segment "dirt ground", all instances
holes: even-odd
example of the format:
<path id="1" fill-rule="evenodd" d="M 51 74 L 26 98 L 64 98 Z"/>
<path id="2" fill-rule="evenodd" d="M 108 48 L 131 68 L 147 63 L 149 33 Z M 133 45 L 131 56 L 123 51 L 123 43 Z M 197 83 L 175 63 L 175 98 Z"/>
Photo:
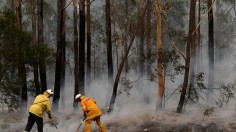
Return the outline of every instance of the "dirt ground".
<path id="1" fill-rule="evenodd" d="M 176 113 L 174 109 L 169 109 L 161 111 L 155 112 L 155 109 L 140 110 L 117 111 L 116 114 L 108 115 L 104 114 L 101 119 L 106 127 L 108 132 L 232 132 L 236 131 L 236 112 L 232 110 L 221 109 L 215 108 L 196 108 L 188 108 L 180 114 Z M 2 112 L 0 115 L 0 132 L 23 132 L 27 121 L 28 114 L 8 113 Z M 58 128 L 59 132 L 74 132 L 82 120 L 81 114 L 76 114 L 65 112 L 53 113 L 53 121 Z M 44 132 L 57 132 L 57 129 L 45 115 L 44 122 Z M 94 121 L 91 125 L 92 132 L 97 132 L 99 129 Z M 35 124 L 32 130 L 32 132 L 38 131 Z M 84 130 L 84 123 L 79 130 L 81 132 Z"/>

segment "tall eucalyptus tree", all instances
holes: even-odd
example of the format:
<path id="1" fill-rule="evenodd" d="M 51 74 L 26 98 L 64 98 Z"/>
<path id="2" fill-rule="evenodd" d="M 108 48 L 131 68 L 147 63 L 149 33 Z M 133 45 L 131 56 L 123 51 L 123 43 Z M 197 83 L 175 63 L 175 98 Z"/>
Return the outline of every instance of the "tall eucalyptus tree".
<path id="1" fill-rule="evenodd" d="M 85 93 L 85 0 L 80 0 L 79 5 L 80 6 L 79 9 L 79 85 L 80 93 L 83 94 Z"/>
<path id="2" fill-rule="evenodd" d="M 18 68 L 18 78 L 20 83 L 21 91 L 21 109 L 22 107 L 21 111 L 24 112 L 27 107 L 27 89 L 26 72 L 24 58 L 25 58 L 24 55 L 25 51 L 24 53 L 24 48 L 21 46 L 24 44 L 19 44 L 19 53 L 18 58 L 19 56 L 18 61 L 19 61 Z M 20 30 L 22 30 L 22 14 L 21 7 L 22 1 L 20 0 L 15 0 L 15 5 L 17 21 L 17 25 Z"/>
<path id="3" fill-rule="evenodd" d="M 65 0 L 58 0 L 57 3 L 57 30 L 56 41 L 57 45 L 56 60 L 55 77 L 54 93 L 53 102 L 53 106 L 55 111 L 59 110 L 58 109 L 59 102 L 61 90 L 64 89 L 65 81 L 65 49 L 66 45 L 65 38 L 65 30 L 66 32 L 65 25 L 65 8 L 64 10 L 65 4 Z"/>
<path id="4" fill-rule="evenodd" d="M 78 58 L 78 37 L 77 22 L 77 0 L 73 0 L 73 28 L 74 32 L 73 30 L 74 35 L 73 33 L 74 37 L 73 35 L 74 39 L 73 37 L 74 49 L 74 95 L 73 100 L 74 98 L 79 92 L 79 74 L 78 67 L 79 69 L 78 65 L 79 67 Z M 73 104 L 73 106 L 76 107 L 78 106 L 77 100 L 76 102 L 74 99 Z"/>
<path id="5" fill-rule="evenodd" d="M 90 6 L 90 0 L 87 0 L 87 14 L 85 15 L 87 15 L 86 19 L 87 17 L 86 21 L 87 19 L 87 70 L 86 74 L 87 72 L 86 77 L 86 87 L 88 88 L 90 87 L 91 75 L 91 21 Z"/>
<path id="6" fill-rule="evenodd" d="M 213 94 L 212 95 L 213 90 L 212 90 L 214 86 L 214 28 L 213 9 L 212 0 L 207 0 L 207 4 L 209 12 L 208 13 L 208 58 L 209 56 L 208 61 L 208 81 L 209 97 L 208 95 L 210 103 L 212 102 Z"/>
<path id="7" fill-rule="evenodd" d="M 44 37 L 43 28 L 44 30 L 43 25 L 43 0 L 38 0 L 37 3 L 38 8 L 37 8 L 38 24 L 38 28 L 37 26 L 38 32 L 38 45 L 44 45 Z M 47 91 L 47 87 L 46 70 L 45 61 L 45 57 L 44 53 L 41 53 L 39 56 L 39 61 L 40 77 L 41 82 L 40 80 L 41 87 L 40 85 L 41 88 L 40 93 L 43 93 L 46 89 Z"/>
<path id="8" fill-rule="evenodd" d="M 108 72 L 108 89 L 112 87 L 113 79 L 113 68 L 112 53 L 112 49 L 111 34 L 111 22 L 110 7 L 110 0 L 106 0 L 106 8 L 105 6 L 106 10 L 105 8 L 106 16 L 106 36 L 107 40 L 106 38 L 107 48 L 107 56 Z"/>
<path id="9" fill-rule="evenodd" d="M 189 27 L 188 38 L 186 48 L 186 53 L 185 68 L 184 79 L 181 92 L 179 103 L 177 109 L 177 113 L 181 113 L 182 112 L 183 104 L 184 106 L 185 97 L 188 85 L 189 76 L 190 62 L 190 53 L 192 42 L 194 45 L 195 37 L 195 32 L 193 35 L 193 33 L 195 29 L 194 25 L 195 21 L 196 0 L 191 0 L 190 5 L 190 10 L 189 23 Z"/>
<path id="10" fill-rule="evenodd" d="M 35 2 L 32 0 L 30 1 L 31 5 L 31 15 L 32 19 L 31 17 L 32 21 L 32 42 L 34 49 L 37 45 L 37 41 L 36 32 L 36 22 L 35 7 Z M 39 80 L 38 75 L 39 77 L 38 66 L 38 59 L 37 57 L 35 61 L 34 59 L 33 65 L 34 71 L 34 79 L 35 89 L 35 93 L 36 95 L 40 94 L 40 90 L 41 92 L 40 87 Z"/>

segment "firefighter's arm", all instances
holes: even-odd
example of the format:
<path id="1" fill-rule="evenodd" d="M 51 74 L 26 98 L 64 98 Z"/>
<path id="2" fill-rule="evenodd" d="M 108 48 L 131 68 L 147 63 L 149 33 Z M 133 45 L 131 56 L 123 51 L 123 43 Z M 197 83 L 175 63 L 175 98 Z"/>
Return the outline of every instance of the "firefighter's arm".
<path id="1" fill-rule="evenodd" d="M 81 102 L 81 106 L 84 116 L 85 119 L 86 117 L 86 106 L 84 102 L 82 100 Z"/>
<path id="2" fill-rule="evenodd" d="M 84 115 L 86 115 L 86 110 L 87 112 L 86 105 L 84 102 L 85 101 L 81 101 L 81 105 Z"/>
<path id="3" fill-rule="evenodd" d="M 52 118 L 51 115 L 51 108 L 50 101 L 46 101 L 46 110 L 48 114 L 48 118 L 51 119 Z"/>
<path id="4" fill-rule="evenodd" d="M 96 100 L 94 99 L 91 100 L 96 104 Z"/>

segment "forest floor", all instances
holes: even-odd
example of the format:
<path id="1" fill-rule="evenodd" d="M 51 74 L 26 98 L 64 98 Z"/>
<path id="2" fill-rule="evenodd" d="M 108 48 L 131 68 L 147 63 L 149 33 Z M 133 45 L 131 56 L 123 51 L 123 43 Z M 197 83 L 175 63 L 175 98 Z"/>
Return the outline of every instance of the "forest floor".
<path id="1" fill-rule="evenodd" d="M 203 108 L 194 107 L 190 108 L 186 108 L 181 114 L 175 112 L 175 109 L 168 109 L 156 112 L 154 112 L 154 109 L 144 110 L 129 110 L 117 112 L 112 115 L 103 114 L 101 118 L 102 122 L 106 127 L 108 132 L 236 132 L 236 112 L 233 110 L 222 109 L 216 108 L 208 108 L 210 109 Z M 2 112 L 0 115 L 0 132 L 23 132 L 27 121 L 28 114 L 23 115 L 15 113 L 6 113 Z M 60 112 L 53 115 L 53 120 L 58 128 L 59 132 L 74 132 L 82 120 L 81 114 L 75 114 L 67 112 Z M 45 115 L 44 122 L 44 132 L 58 132 L 55 126 L 51 122 Z M 94 122 L 91 125 L 92 132 L 97 132 L 99 128 L 97 126 Z M 33 132 L 37 131 L 36 123 L 31 131 Z M 78 131 L 81 132 L 84 130 L 84 123 Z"/>

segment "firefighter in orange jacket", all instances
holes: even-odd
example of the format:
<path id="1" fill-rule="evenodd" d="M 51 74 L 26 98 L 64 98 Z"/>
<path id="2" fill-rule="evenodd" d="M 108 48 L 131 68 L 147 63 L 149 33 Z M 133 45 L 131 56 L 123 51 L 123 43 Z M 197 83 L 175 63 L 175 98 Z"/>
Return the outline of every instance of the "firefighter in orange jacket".
<path id="1" fill-rule="evenodd" d="M 100 116 L 102 115 L 100 108 L 96 105 L 96 100 L 93 99 L 80 94 L 77 94 L 75 98 L 76 101 L 80 102 L 85 118 L 85 132 L 90 132 L 90 125 L 93 120 L 96 121 L 97 124 L 100 128 L 101 132 L 106 132 L 106 128 L 105 127 L 100 120 Z"/>
<path id="2" fill-rule="evenodd" d="M 44 111 L 47 111 L 49 119 L 51 119 L 51 107 L 49 98 L 54 94 L 52 90 L 51 89 L 47 89 L 43 94 L 39 94 L 35 99 L 33 104 L 30 106 L 29 111 L 28 121 L 25 130 L 27 132 L 29 132 L 32 128 L 35 122 L 37 123 L 38 132 L 43 132 L 43 117 Z"/>

